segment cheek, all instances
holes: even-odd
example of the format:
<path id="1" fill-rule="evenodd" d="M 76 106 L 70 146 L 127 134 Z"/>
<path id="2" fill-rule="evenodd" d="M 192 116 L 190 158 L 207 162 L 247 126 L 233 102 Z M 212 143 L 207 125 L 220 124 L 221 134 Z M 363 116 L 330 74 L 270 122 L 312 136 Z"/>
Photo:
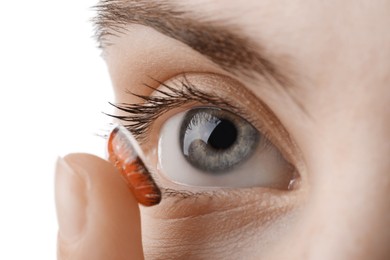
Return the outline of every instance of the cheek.
<path id="1" fill-rule="evenodd" d="M 153 258 L 163 255 L 170 259 L 181 259 L 186 256 L 198 256 L 224 258 L 234 252 L 230 252 L 232 243 L 233 244 L 248 251 L 244 237 L 248 237 L 249 230 L 252 222 L 245 219 L 234 223 L 230 220 L 237 216 L 223 212 L 221 213 L 201 215 L 195 217 L 178 219 L 156 219 L 143 217 L 143 223 L 142 227 L 143 233 L 145 256 Z"/>

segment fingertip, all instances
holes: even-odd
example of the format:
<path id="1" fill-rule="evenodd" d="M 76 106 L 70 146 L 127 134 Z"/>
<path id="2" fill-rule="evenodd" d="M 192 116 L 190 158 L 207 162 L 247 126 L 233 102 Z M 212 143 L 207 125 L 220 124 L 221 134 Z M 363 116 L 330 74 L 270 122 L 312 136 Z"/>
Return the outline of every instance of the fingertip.
<path id="1" fill-rule="evenodd" d="M 66 224 L 60 225 L 60 234 L 63 233 L 63 228 L 72 229 L 65 225 L 71 225 L 72 219 L 78 219 L 85 211 L 85 226 L 82 232 L 82 238 L 75 241 L 76 245 L 69 246 L 63 238 L 59 239 L 59 255 L 74 255 L 76 259 L 123 259 L 114 257 L 126 255 L 130 259 L 143 259 L 139 208 L 137 202 L 128 187 L 114 167 L 108 162 L 94 155 L 78 153 L 68 155 L 63 158 L 63 162 L 71 169 L 75 172 L 78 177 L 77 181 L 82 180 L 83 184 L 77 186 L 78 192 L 84 195 L 79 198 L 83 202 L 84 208 L 73 208 L 66 204 L 67 209 L 63 209 L 62 212 L 68 212 L 64 220 Z M 56 190 L 60 189 L 64 190 L 71 191 L 68 181 L 61 183 L 61 178 L 56 177 Z M 65 191 L 59 196 L 66 197 L 71 196 L 71 194 L 66 195 Z M 64 202 L 56 199 L 59 204 Z M 73 198 L 79 195 L 75 195 L 73 190 Z"/>

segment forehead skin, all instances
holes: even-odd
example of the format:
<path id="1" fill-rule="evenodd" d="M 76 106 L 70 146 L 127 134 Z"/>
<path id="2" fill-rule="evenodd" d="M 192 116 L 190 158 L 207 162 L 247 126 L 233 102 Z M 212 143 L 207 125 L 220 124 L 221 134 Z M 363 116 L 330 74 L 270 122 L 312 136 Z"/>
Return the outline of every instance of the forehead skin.
<path id="1" fill-rule="evenodd" d="M 208 0 L 166 1 L 188 12 L 192 17 L 231 25 L 262 47 L 268 56 L 294 76 L 294 85 L 290 91 L 305 108 L 308 115 L 287 101 L 281 93 L 269 88 L 260 88 L 257 81 L 243 75 L 235 77 L 265 101 L 280 119 L 295 141 L 302 152 L 306 169 L 308 196 L 302 200 L 302 210 L 296 214 L 297 223 L 276 239 L 278 243 L 273 259 L 389 259 L 390 224 L 390 108 L 390 0 L 364 0 L 296 1 L 286 0 L 278 1 L 264 0 L 258 1 Z M 149 74 L 145 67 L 154 68 L 163 79 L 168 68 L 175 67 L 173 75 L 189 71 L 208 72 L 221 72 L 210 64 L 187 52 L 176 42 L 164 40 L 163 35 L 140 28 L 113 40 L 115 44 L 109 47 L 106 59 L 115 85 L 119 86 L 125 81 L 130 85 L 140 83 L 139 75 Z M 145 222 L 151 225 L 144 230 L 151 230 L 154 241 L 145 240 L 145 251 L 150 244 L 157 250 L 150 255 L 159 255 L 159 249 L 165 252 L 175 251 L 175 247 L 168 248 L 163 240 L 176 242 L 174 233 L 168 237 L 160 237 L 159 227 L 175 230 L 178 222 L 186 228 L 187 224 L 173 219 L 168 226 L 146 215 Z M 235 254 L 222 242 L 220 246 L 230 254 Z M 120 88 L 116 87 L 118 99 L 122 98 Z M 153 60 L 144 61 L 148 55 L 153 55 Z M 124 55 L 129 62 L 121 60 Z"/>

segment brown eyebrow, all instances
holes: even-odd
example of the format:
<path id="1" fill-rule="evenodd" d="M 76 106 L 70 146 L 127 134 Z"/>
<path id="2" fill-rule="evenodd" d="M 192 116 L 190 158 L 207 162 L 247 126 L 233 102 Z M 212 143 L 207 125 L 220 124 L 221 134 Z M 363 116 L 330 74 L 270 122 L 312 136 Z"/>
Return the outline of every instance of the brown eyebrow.
<path id="1" fill-rule="evenodd" d="M 100 45 L 103 49 L 109 43 L 108 39 L 113 35 L 117 36 L 126 31 L 126 25 L 131 24 L 136 24 L 151 27 L 157 31 L 181 42 L 207 57 L 212 61 L 224 69 L 234 74 L 237 72 L 247 76 L 254 76 L 253 71 L 272 82 L 276 82 L 283 86 L 290 85 L 288 79 L 272 61 L 267 58 L 262 47 L 243 36 L 233 26 L 214 21 L 204 21 L 192 18 L 188 12 L 182 11 L 164 1 L 140 0 L 103 0 L 95 7 L 97 10 L 97 15 L 94 20 L 96 28 L 96 36 Z"/>

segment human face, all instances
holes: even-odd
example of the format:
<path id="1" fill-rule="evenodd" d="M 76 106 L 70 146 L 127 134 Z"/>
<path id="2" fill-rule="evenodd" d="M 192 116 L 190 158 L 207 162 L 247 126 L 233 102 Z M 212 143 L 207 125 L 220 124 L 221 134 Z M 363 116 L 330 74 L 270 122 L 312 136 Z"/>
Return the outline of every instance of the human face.
<path id="1" fill-rule="evenodd" d="M 101 9 L 99 24 L 104 57 L 110 71 L 117 102 L 131 104 L 144 102 L 125 90 L 148 96 L 165 96 L 154 89 L 167 90 L 166 85 L 181 88 L 177 82 L 187 82 L 214 97 L 229 101 L 226 109 L 238 114 L 230 105 L 235 104 L 242 113 L 238 115 L 248 121 L 262 134 L 270 139 L 272 149 L 282 156 L 280 164 L 288 162 L 295 169 L 294 174 L 282 177 L 296 181 L 289 187 L 261 181 L 255 185 L 234 185 L 242 180 L 233 173 L 218 176 L 222 182 L 231 177 L 229 185 L 209 185 L 201 179 L 205 174 L 197 174 L 181 154 L 180 146 L 162 141 L 165 137 L 180 138 L 175 124 L 182 113 L 200 105 L 218 107 L 222 102 L 192 100 L 164 110 L 149 124 L 142 143 L 152 171 L 165 192 L 159 206 L 141 209 L 145 258 L 193 259 L 390 259 L 390 110 L 388 106 L 390 102 L 390 1 L 266 1 L 210 1 L 204 0 L 182 1 L 123 1 L 107 1 Z M 252 163 L 245 172 L 256 176 L 265 170 L 256 153 L 241 165 Z M 180 169 L 179 177 L 171 172 Z M 124 111 L 117 114 L 128 116 Z M 188 177 L 176 180 L 183 175 Z"/>

